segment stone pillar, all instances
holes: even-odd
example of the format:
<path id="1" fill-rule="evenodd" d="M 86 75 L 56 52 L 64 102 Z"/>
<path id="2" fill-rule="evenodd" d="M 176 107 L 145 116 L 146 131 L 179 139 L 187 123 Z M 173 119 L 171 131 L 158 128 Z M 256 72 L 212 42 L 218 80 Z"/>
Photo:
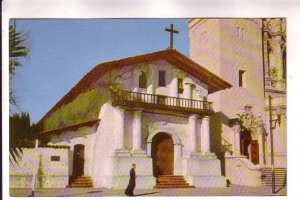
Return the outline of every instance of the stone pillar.
<path id="1" fill-rule="evenodd" d="M 147 154 L 150 158 L 151 156 L 151 152 L 152 154 L 151 149 L 152 143 L 151 142 L 147 142 Z"/>
<path id="2" fill-rule="evenodd" d="M 125 125 L 124 116 L 125 114 L 123 109 L 117 108 L 115 110 L 115 129 L 114 135 L 115 137 L 115 149 L 124 149 L 124 141 Z"/>
<path id="3" fill-rule="evenodd" d="M 157 79 L 156 74 L 154 69 L 157 69 L 155 68 L 157 67 L 153 66 L 149 68 L 149 76 L 147 77 L 148 85 L 147 90 L 147 94 L 150 94 L 146 97 L 148 97 L 147 100 L 148 103 L 155 103 L 155 99 L 153 95 L 155 94 L 155 90 L 156 84 L 155 86 L 154 80 L 156 80 Z"/>
<path id="4" fill-rule="evenodd" d="M 188 99 L 192 99 L 192 84 L 190 83 L 185 83 L 184 86 L 184 98 Z"/>
<path id="5" fill-rule="evenodd" d="M 152 96 L 154 93 L 154 84 L 152 83 L 150 83 L 147 88 L 147 94 L 149 94 L 147 97 L 147 103 L 154 103 L 155 101 L 154 96 Z M 149 81 L 151 81 L 150 79 Z"/>
<path id="6" fill-rule="evenodd" d="M 178 77 L 174 77 L 171 83 L 170 90 L 171 88 L 170 95 L 172 97 L 178 97 Z"/>
<path id="7" fill-rule="evenodd" d="M 234 140 L 233 154 L 235 155 L 239 155 L 241 154 L 240 149 L 240 130 L 241 132 L 240 124 L 238 123 L 236 123 L 233 128 Z"/>
<path id="8" fill-rule="evenodd" d="M 263 143 L 264 143 L 264 138 L 263 140 L 264 134 L 264 125 L 262 121 L 260 121 L 259 123 L 258 121 L 257 131 L 259 150 L 259 164 L 262 166 L 266 165 L 265 164 Z"/>
<path id="9" fill-rule="evenodd" d="M 135 156 L 141 156 L 141 155 L 145 156 L 146 154 L 146 152 L 141 149 L 141 143 L 142 131 L 141 112 L 143 111 L 139 110 L 136 110 L 138 111 L 134 111 L 133 126 L 133 145 L 132 154 Z"/>
<path id="10" fill-rule="evenodd" d="M 193 115 L 190 116 L 188 120 L 188 130 L 189 146 L 189 151 L 190 153 L 195 152 L 196 152 L 196 128 L 197 120 L 197 116 L 193 114 Z"/>
<path id="11" fill-rule="evenodd" d="M 204 116 L 206 117 L 203 117 L 202 121 L 201 140 L 201 152 L 204 153 L 210 153 L 210 135 L 209 120 L 209 116 Z"/>
<path id="12" fill-rule="evenodd" d="M 133 150 L 140 150 L 141 148 L 141 111 L 134 111 L 133 126 Z"/>
<path id="13" fill-rule="evenodd" d="M 120 108 L 116 108 L 114 111 L 115 122 L 117 122 L 114 125 L 114 150 L 112 153 L 113 156 L 129 156 L 129 150 L 125 150 L 124 140 L 125 130 L 125 112 L 124 110 Z"/>
<path id="14" fill-rule="evenodd" d="M 188 100 L 184 100 L 182 103 L 184 104 L 181 106 L 186 107 L 191 107 L 191 105 L 192 105 L 190 100 L 192 99 L 192 84 L 190 83 L 185 83 L 184 86 L 184 98 L 186 99 L 190 99 Z"/>
<path id="15" fill-rule="evenodd" d="M 180 144 L 174 144 L 174 175 L 181 175 L 181 171 L 182 171 L 181 167 L 182 163 L 181 164 L 182 150 L 182 145 Z"/>

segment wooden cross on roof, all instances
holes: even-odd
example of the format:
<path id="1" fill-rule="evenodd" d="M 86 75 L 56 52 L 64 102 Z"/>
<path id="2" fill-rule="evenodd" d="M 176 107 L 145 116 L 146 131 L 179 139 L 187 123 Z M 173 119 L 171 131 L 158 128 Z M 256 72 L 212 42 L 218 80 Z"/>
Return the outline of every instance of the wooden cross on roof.
<path id="1" fill-rule="evenodd" d="M 174 33 L 178 34 L 180 32 L 178 31 L 173 28 L 173 24 L 171 24 L 170 29 L 166 28 L 165 31 L 170 32 L 170 49 L 173 49 L 173 35 Z"/>

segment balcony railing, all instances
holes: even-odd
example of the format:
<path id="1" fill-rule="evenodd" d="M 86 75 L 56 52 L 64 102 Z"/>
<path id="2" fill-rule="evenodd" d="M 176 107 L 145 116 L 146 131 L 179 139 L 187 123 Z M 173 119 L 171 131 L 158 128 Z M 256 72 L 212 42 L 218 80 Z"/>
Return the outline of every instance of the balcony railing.
<path id="1" fill-rule="evenodd" d="M 188 112 L 207 112 L 211 113 L 213 110 L 212 102 L 196 100 L 181 98 L 165 96 L 161 95 L 157 95 L 142 93 L 128 91 L 120 90 L 111 90 L 112 94 L 112 101 L 113 105 L 117 105 L 133 107 L 137 107 L 157 109 L 164 109 L 164 110 L 168 109 L 181 111 Z"/>

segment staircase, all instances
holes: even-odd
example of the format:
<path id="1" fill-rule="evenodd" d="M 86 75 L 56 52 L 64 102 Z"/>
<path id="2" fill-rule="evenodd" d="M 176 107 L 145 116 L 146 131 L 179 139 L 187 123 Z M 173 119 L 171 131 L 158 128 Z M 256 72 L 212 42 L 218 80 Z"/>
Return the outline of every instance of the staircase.
<path id="1" fill-rule="evenodd" d="M 76 178 L 71 182 L 71 184 L 66 187 L 70 188 L 88 188 L 93 187 L 92 180 L 90 176 L 80 176 Z"/>
<path id="2" fill-rule="evenodd" d="M 195 188 L 194 186 L 190 186 L 186 181 L 183 176 L 167 175 L 160 175 L 157 180 L 157 184 L 156 184 L 155 188 L 188 188 Z"/>
<path id="3" fill-rule="evenodd" d="M 274 169 L 275 179 L 275 186 L 277 186 L 281 187 L 286 186 L 286 168 L 276 168 Z M 271 186 L 272 186 L 272 169 L 270 168 L 262 168 L 262 174 L 261 178 L 262 182 L 262 185 Z"/>

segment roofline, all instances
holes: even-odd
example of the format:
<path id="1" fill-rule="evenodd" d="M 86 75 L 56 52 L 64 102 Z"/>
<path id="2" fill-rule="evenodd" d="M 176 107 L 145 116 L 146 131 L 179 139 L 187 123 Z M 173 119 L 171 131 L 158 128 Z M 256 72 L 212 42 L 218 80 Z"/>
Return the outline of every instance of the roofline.
<path id="1" fill-rule="evenodd" d="M 233 86 L 221 78 L 209 71 L 199 64 L 182 54 L 176 50 L 172 49 L 167 49 L 165 50 L 159 51 L 147 54 L 124 58 L 116 61 L 112 61 L 101 63 L 97 65 L 91 70 L 72 88 L 45 114 L 37 124 L 38 130 L 42 130 L 43 120 L 63 105 L 77 97 L 77 95 L 86 90 L 90 88 L 92 83 L 102 77 L 106 72 L 119 67 L 122 66 L 139 64 L 139 63 L 162 59 L 167 61 L 173 64 L 177 64 L 183 70 L 199 79 L 205 83 L 211 85 L 208 89 L 209 94 L 218 91 L 230 88 Z M 192 67 L 186 67 L 187 65 Z M 208 75 L 206 77 L 205 73 Z"/>
<path id="2" fill-rule="evenodd" d="M 75 130 L 81 127 L 88 126 L 92 126 L 100 122 L 100 119 L 94 119 L 96 120 L 92 120 L 81 123 L 74 124 L 67 126 L 55 129 L 44 131 L 38 133 L 38 137 L 43 137 L 50 134 L 59 134 L 63 132 L 63 131 L 70 130 Z"/>

